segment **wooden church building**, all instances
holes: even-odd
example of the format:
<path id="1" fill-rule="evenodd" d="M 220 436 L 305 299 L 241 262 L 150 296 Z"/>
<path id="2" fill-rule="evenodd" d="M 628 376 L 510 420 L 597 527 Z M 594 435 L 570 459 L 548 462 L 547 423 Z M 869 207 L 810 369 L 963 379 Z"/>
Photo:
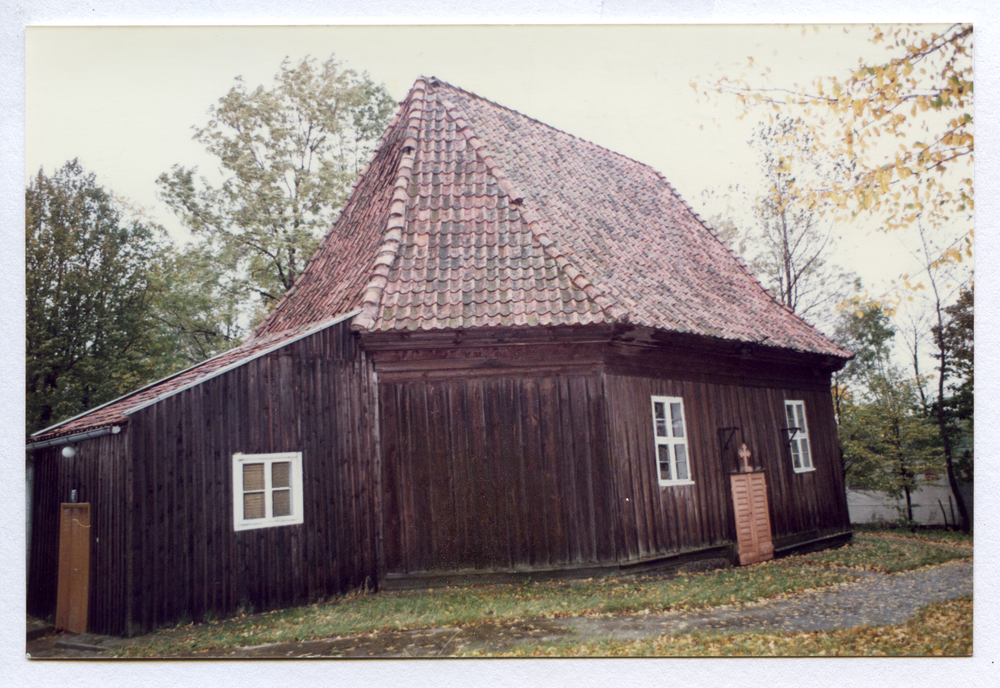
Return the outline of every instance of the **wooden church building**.
<path id="1" fill-rule="evenodd" d="M 721 557 L 745 563 L 797 548 L 827 546 L 851 537 L 830 392 L 831 375 L 852 356 L 774 300 L 656 170 L 440 81 L 421 78 L 412 88 L 339 216 L 296 284 L 242 346 L 32 436 L 28 448 L 31 471 L 28 612 L 71 629 L 131 636 L 177 620 L 301 604 L 365 585 L 381 588 L 626 572 Z"/>

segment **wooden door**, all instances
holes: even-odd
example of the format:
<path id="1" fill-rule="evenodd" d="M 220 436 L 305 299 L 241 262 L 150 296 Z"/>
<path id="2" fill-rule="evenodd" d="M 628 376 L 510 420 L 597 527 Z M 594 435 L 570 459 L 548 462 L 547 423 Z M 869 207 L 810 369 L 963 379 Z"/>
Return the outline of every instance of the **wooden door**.
<path id="1" fill-rule="evenodd" d="M 739 565 L 745 565 L 769 560 L 773 558 L 773 547 L 766 486 L 765 473 L 757 472 L 731 473 L 731 484 L 737 530 Z"/>
<path id="2" fill-rule="evenodd" d="M 90 528 L 90 503 L 77 504 L 64 502 L 61 506 L 58 571 L 57 603 L 55 621 L 56 630 L 64 629 L 76 633 L 86 633 L 87 625 L 89 586 Z"/>

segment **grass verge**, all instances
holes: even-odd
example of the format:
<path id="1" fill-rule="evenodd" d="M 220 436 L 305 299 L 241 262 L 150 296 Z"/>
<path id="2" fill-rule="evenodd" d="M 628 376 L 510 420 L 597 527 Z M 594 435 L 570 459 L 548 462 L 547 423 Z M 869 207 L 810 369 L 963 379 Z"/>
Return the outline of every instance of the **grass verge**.
<path id="1" fill-rule="evenodd" d="M 522 644 L 506 652 L 489 656 L 532 657 L 556 656 L 560 657 L 669 656 L 679 657 L 762 656 L 968 656 L 972 654 L 972 601 L 970 596 L 927 605 L 905 623 L 885 626 L 865 626 L 827 631 L 797 632 L 761 632 L 723 633 L 699 631 L 682 635 L 666 635 L 651 639 L 628 642 L 605 641 L 581 644 Z M 483 656 L 479 650 L 462 653 L 466 656 Z"/>
<path id="2" fill-rule="evenodd" d="M 885 524 L 851 524 L 856 535 L 870 535 L 902 538 L 908 540 L 928 543 L 971 548 L 973 544 L 973 536 L 960 531 L 937 527 L 918 527 L 914 530 L 889 523 Z"/>
<path id="3" fill-rule="evenodd" d="M 843 548 L 789 557 L 759 565 L 670 577 L 608 578 L 569 582 L 544 582 L 522 585 L 477 586 L 414 592 L 388 592 L 351 595 L 326 603 L 257 614 L 210 623 L 192 624 L 170 628 L 117 644 L 116 657 L 214 656 L 236 648 L 389 631 L 462 626 L 493 621 L 650 611 L 682 610 L 752 602 L 842 583 L 854 578 L 840 566 L 889 573 L 908 570 L 970 556 L 969 552 L 938 547 L 931 544 L 865 533 Z"/>
<path id="4" fill-rule="evenodd" d="M 971 549 L 967 551 L 941 548 L 931 543 L 916 542 L 900 538 L 869 534 L 858 534 L 851 543 L 837 549 L 795 556 L 780 560 L 781 564 L 797 566 L 801 565 L 842 566 L 883 573 L 895 573 L 947 562 L 956 559 L 971 557 Z"/>
<path id="5" fill-rule="evenodd" d="M 769 562 L 760 565 L 664 578 L 595 579 L 577 582 L 548 582 L 514 586 L 478 586 L 418 592 L 389 592 L 348 597 L 328 603 L 247 616 L 224 621 L 170 628 L 133 639 L 113 652 L 119 657 L 205 656 L 224 649 L 383 631 L 458 626 L 487 621 L 625 612 L 676 610 L 750 602 L 850 581 L 850 573 Z"/>

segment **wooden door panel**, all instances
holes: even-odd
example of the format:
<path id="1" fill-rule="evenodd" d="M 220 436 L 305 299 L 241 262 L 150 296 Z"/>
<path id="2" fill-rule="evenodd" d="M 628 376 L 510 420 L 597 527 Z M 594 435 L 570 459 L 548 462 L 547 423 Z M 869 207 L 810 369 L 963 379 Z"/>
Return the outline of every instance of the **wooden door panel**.
<path id="1" fill-rule="evenodd" d="M 745 565 L 769 560 L 773 558 L 773 547 L 765 476 L 763 472 L 731 474 L 731 484 L 736 522 L 739 563 Z"/>
<path id="2" fill-rule="evenodd" d="M 57 603 L 55 621 L 55 627 L 77 633 L 86 633 L 87 625 L 89 588 L 90 532 L 90 503 L 74 504 L 65 502 L 61 507 L 58 574 Z"/>

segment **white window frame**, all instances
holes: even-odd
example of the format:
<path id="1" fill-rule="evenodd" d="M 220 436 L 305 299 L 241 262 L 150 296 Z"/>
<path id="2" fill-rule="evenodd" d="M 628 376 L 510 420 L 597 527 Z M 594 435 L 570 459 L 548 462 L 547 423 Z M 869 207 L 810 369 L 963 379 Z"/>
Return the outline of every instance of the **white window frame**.
<path id="1" fill-rule="evenodd" d="M 787 439 L 793 471 L 797 473 L 809 472 L 815 470 L 808 429 L 804 401 L 800 400 L 784 400 L 784 416 L 789 432 L 793 426 L 799 429 Z"/>
<path id="2" fill-rule="evenodd" d="M 653 425 L 654 451 L 654 458 L 659 486 L 693 485 L 690 454 L 683 401 L 682 397 L 651 396 L 651 410 Z M 682 446 L 685 455 L 687 478 L 681 479 L 677 478 L 677 448 Z M 658 402 L 664 404 L 666 436 L 660 435 L 657 427 L 656 406 Z M 671 415 L 671 404 L 679 404 L 681 434 L 675 436 Z M 660 446 L 666 446 L 669 458 L 669 477 L 665 478 L 661 469 L 660 452 Z"/>
<path id="3" fill-rule="evenodd" d="M 285 452 L 265 454 L 234 454 L 232 459 L 233 479 L 233 508 L 234 530 L 239 531 L 300 524 L 304 523 L 302 465 L 302 452 Z M 244 464 L 264 463 L 265 489 L 265 517 L 261 518 L 247 519 L 243 518 L 244 502 L 243 468 Z M 271 465 L 278 462 L 290 462 L 291 515 L 278 517 L 273 516 L 273 494 Z"/>

